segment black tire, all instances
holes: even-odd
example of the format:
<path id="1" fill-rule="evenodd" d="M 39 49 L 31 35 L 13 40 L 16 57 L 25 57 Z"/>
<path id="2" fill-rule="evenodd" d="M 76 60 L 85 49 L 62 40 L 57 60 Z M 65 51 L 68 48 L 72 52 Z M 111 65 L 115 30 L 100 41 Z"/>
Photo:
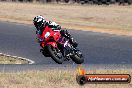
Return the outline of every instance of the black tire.
<path id="1" fill-rule="evenodd" d="M 72 55 L 71 58 L 76 64 L 82 64 L 84 61 L 84 59 L 79 57 L 78 55 Z"/>
<path id="2" fill-rule="evenodd" d="M 47 45 L 47 48 L 51 57 L 56 63 L 61 64 L 63 63 L 63 56 L 61 59 L 56 56 L 54 50 L 53 52 L 53 47 L 51 45 Z"/>

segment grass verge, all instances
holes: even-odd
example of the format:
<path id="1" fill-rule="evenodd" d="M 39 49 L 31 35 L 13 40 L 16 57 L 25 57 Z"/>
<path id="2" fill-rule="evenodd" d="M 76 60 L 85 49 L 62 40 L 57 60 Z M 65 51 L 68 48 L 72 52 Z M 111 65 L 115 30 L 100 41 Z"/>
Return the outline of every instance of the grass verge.
<path id="1" fill-rule="evenodd" d="M 49 69 L 51 70 L 46 69 L 42 71 L 28 71 L 18 72 L 14 72 L 0 73 L 0 87 L 3 88 L 19 88 L 17 87 L 26 88 L 130 88 L 132 87 L 132 83 L 128 84 L 86 84 L 83 86 L 78 85 L 76 81 L 76 73 L 78 72 L 71 70 L 55 69 Z M 100 70 L 93 71 L 91 70 L 86 73 L 88 73 L 92 74 L 92 73 L 96 74 L 94 73 L 113 74 L 128 74 L 132 75 L 132 70 L 130 69 L 113 70 L 99 69 Z"/>
<path id="2" fill-rule="evenodd" d="M 120 35 L 127 35 L 132 36 L 132 19 L 131 21 L 132 17 L 132 6 L 120 6 L 116 5 L 104 6 L 99 6 L 95 5 L 93 6 L 85 5 L 71 4 L 67 5 L 61 4 L 47 4 L 29 3 L 18 3 L 4 2 L 0 2 L 0 20 L 3 21 L 17 22 L 19 23 L 32 24 L 32 22 L 33 18 L 37 15 L 43 15 L 47 20 L 51 20 L 56 22 L 60 24 L 63 27 L 71 29 L 75 29 L 82 30 L 98 32 L 108 33 Z"/>
<path id="3" fill-rule="evenodd" d="M 4 56 L 0 56 L 0 64 L 28 64 L 29 62 L 28 61 L 15 58 L 11 57 Z"/>

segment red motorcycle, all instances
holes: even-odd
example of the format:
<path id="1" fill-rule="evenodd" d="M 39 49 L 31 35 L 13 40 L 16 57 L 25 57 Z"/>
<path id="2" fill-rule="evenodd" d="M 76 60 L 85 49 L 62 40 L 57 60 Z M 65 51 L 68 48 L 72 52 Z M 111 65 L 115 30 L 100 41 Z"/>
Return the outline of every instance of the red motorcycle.
<path id="1" fill-rule="evenodd" d="M 47 57 L 51 57 L 56 63 L 60 64 L 64 63 L 62 62 L 68 60 L 72 59 L 76 64 L 80 64 L 84 62 L 84 59 L 81 57 L 83 57 L 81 52 L 76 48 L 73 47 L 72 44 L 70 44 L 69 40 L 62 36 L 61 37 L 60 31 L 52 31 L 52 29 L 47 26 L 43 32 L 42 36 L 44 39 L 44 41 L 39 45 L 43 48 L 39 51 L 41 51 L 43 55 Z"/>

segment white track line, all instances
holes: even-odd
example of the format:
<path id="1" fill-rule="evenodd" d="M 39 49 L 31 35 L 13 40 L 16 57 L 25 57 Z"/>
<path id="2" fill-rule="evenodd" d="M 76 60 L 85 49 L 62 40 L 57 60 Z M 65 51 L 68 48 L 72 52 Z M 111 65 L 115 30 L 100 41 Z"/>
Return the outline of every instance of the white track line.
<path id="1" fill-rule="evenodd" d="M 29 64 L 34 64 L 35 62 L 34 61 L 27 58 L 20 57 L 16 56 L 14 56 L 7 54 L 0 53 L 0 56 L 4 56 L 11 57 L 17 59 L 25 60 L 29 62 Z"/>

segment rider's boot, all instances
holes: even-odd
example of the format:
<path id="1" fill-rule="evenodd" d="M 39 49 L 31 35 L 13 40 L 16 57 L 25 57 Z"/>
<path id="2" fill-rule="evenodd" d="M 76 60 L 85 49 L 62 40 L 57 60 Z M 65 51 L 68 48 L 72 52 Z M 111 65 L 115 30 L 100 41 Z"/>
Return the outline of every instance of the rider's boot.
<path id="1" fill-rule="evenodd" d="M 75 49 L 78 45 L 78 44 L 71 36 L 69 39 L 69 41 L 73 46 Z"/>
<path id="2" fill-rule="evenodd" d="M 76 48 L 78 45 L 78 43 L 72 38 L 74 37 L 71 37 L 70 33 L 66 30 L 61 30 L 60 32 L 62 36 L 67 37 L 65 38 L 69 39 L 69 41 L 73 46 L 74 47 Z"/>

